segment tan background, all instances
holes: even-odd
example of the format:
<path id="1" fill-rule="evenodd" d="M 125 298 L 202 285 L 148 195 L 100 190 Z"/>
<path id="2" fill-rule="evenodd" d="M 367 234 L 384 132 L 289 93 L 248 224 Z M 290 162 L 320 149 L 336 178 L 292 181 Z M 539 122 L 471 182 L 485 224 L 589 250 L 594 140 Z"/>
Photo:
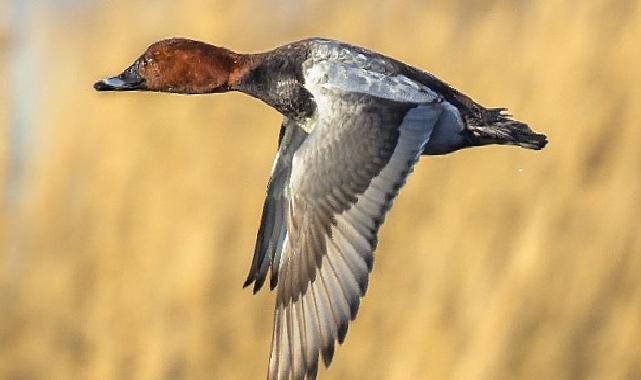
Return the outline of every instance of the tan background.
<path id="1" fill-rule="evenodd" d="M 95 93 L 91 86 L 95 80 L 123 69 L 152 41 L 169 36 L 188 36 L 246 52 L 261 51 L 295 39 L 318 35 L 363 45 L 433 72 L 488 106 L 503 106 L 550 138 L 550 146 L 541 153 L 506 147 L 476 149 L 421 161 L 383 226 L 369 293 L 331 369 L 320 373 L 323 379 L 641 379 L 641 125 L 641 3 L 637 1 L 356 1 L 284 0 L 264 1 L 104 1 L 0 1 L 0 379 L 264 379 L 271 334 L 273 295 L 240 289 L 251 259 L 266 184 L 275 148 L 280 115 L 243 94 L 191 97 L 130 93 Z"/>

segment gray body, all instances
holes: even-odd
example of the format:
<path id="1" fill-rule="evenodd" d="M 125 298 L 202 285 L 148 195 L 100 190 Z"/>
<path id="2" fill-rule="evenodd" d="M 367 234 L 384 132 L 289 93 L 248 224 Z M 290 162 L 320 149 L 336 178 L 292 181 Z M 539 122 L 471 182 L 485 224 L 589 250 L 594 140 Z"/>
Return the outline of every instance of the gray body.
<path id="1" fill-rule="evenodd" d="M 283 113 L 284 119 L 279 140 L 279 148 L 269 185 L 252 265 L 245 286 L 254 283 L 254 292 L 261 288 L 271 267 L 271 288 L 278 288 L 268 379 L 300 379 L 316 377 L 319 354 L 327 367 L 332 359 L 335 342 L 343 343 L 349 321 L 355 318 L 361 299 L 366 291 L 377 241 L 378 230 L 396 195 L 422 154 L 444 154 L 466 147 L 489 144 L 513 144 L 536 149 L 545 145 L 545 136 L 533 134 L 525 124 L 510 119 L 499 109 L 486 109 L 429 74 L 368 50 L 330 40 L 311 39 L 284 46 L 264 56 L 266 71 L 258 71 L 237 89 L 261 99 Z"/>

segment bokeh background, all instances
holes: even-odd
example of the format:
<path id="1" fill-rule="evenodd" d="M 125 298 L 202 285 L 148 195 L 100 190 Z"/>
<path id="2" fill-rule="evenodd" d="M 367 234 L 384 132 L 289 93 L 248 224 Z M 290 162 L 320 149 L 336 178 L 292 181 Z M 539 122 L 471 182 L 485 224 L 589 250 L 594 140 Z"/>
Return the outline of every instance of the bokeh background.
<path id="1" fill-rule="evenodd" d="M 0 379 L 264 379 L 269 351 L 274 296 L 265 291 L 256 296 L 241 286 L 249 266 L 280 122 L 279 114 L 243 94 L 192 97 L 155 94 L 93 92 L 92 82 L 127 67 L 153 40 L 174 36 L 188 36 L 246 52 L 262 51 L 307 36 L 324 36 L 363 45 L 435 73 L 487 106 L 503 106 L 551 139 L 548 148 L 538 153 L 509 147 L 488 147 L 423 159 L 395 204 L 382 231 L 370 288 L 357 318 L 329 371 L 321 370 L 321 379 L 641 379 L 641 70 L 641 1 L 425 1 L 421 0 L 369 1 L 274 0 L 270 1 L 136 1 L 14 0 L 0 3 Z"/>

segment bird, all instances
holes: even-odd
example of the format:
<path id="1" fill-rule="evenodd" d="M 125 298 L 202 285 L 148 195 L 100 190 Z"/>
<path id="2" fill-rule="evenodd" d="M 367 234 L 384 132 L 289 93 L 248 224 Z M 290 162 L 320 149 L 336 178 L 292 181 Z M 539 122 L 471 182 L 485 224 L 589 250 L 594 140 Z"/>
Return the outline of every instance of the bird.
<path id="1" fill-rule="evenodd" d="M 331 39 L 311 38 L 293 42 L 262 53 L 244 54 L 196 40 L 175 37 L 155 42 L 119 75 L 97 81 L 94 85 L 96 91 L 144 91 L 186 94 L 210 94 L 237 91 L 259 99 L 282 114 L 277 151 L 268 184 L 253 257 L 244 287 L 252 286 L 254 294 L 261 289 L 269 275 L 270 290 L 276 290 L 272 343 L 267 372 L 267 379 L 313 379 L 317 376 L 320 359 L 327 368 L 333 360 L 336 343 L 343 344 L 350 323 L 356 316 L 372 270 L 379 230 L 392 203 L 421 156 L 447 154 L 461 149 L 493 144 L 506 144 L 534 150 L 544 149 L 548 137 L 532 131 L 527 124 L 513 119 L 504 108 L 486 108 L 430 73 L 362 47 Z"/>

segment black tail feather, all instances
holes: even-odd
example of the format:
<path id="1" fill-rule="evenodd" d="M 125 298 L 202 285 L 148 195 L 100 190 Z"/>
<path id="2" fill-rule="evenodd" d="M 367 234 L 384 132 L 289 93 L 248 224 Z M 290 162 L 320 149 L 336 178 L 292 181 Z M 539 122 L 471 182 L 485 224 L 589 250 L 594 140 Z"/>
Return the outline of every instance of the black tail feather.
<path id="1" fill-rule="evenodd" d="M 469 124 L 468 129 L 470 141 L 472 145 L 501 144 L 517 145 L 527 149 L 540 150 L 544 148 L 548 142 L 546 135 L 536 133 L 529 128 L 526 124 L 516 120 L 510 119 L 510 115 L 506 114 L 504 108 L 496 108 L 490 110 L 487 124 L 478 126 Z"/>

